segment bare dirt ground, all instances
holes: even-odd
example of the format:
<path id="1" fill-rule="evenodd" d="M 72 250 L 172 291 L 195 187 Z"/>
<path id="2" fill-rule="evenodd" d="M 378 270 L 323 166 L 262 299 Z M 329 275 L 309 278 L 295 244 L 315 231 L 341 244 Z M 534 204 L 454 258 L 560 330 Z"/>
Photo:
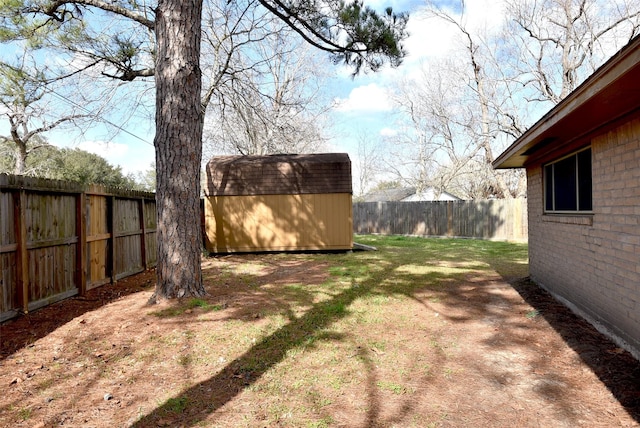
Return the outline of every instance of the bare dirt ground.
<path id="1" fill-rule="evenodd" d="M 146 272 L 15 319 L 0 326 L 0 426 L 50 427 L 186 426 L 417 427 L 535 427 L 623 427 L 640 426 L 640 364 L 526 279 L 506 280 L 492 271 L 472 271 L 462 280 L 451 281 L 446 288 L 418 288 L 409 293 L 340 294 L 322 287 L 331 276 L 328 259 L 302 255 L 277 258 L 269 254 L 208 259 L 203 266 L 208 295 L 203 302 L 158 307 L 145 305 L 153 290 L 154 271 Z"/>

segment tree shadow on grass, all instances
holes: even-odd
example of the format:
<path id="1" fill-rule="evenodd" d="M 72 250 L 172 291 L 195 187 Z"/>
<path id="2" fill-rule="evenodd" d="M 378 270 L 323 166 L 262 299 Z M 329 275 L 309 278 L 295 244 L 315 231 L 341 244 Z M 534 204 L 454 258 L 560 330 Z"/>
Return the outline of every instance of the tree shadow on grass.
<path id="1" fill-rule="evenodd" d="M 497 287 L 510 287 L 504 280 L 513 279 L 512 270 L 493 255 L 483 258 L 476 252 L 470 252 L 469 257 L 455 260 L 462 266 L 478 257 L 489 264 L 502 277 L 502 281 L 487 277 L 470 285 L 456 274 L 432 273 L 427 275 L 395 272 L 395 284 L 379 288 L 386 277 L 376 274 L 324 302 L 313 305 L 304 315 L 297 317 L 291 313 L 289 317 L 290 323 L 256 344 L 245 353 L 208 379 L 193 386 L 165 402 L 137 421 L 133 427 L 148 427 L 160 424 L 193 426 L 207 419 L 253 384 L 270 369 L 285 360 L 290 350 L 314 340 L 344 340 L 340 335 L 328 333 L 326 329 L 335 322 L 349 315 L 349 307 L 356 299 L 382 294 L 400 294 L 416 300 L 416 293 L 421 287 L 417 283 L 426 284 L 453 307 L 464 308 L 470 299 L 480 304 L 476 312 L 465 313 L 449 321 L 462 323 L 471 319 L 495 318 L 495 322 L 500 322 L 504 308 L 495 305 L 502 302 L 490 292 Z M 640 421 L 640 366 L 629 354 L 622 352 L 585 322 L 576 317 L 567 309 L 531 283 L 522 280 L 513 282 L 514 289 L 560 333 L 567 345 L 573 348 L 619 401 L 633 419 Z M 380 423 L 380 406 L 375 373 L 368 362 L 367 350 L 359 350 L 359 356 L 367 370 L 367 392 L 369 407 L 363 426 L 374 426 Z M 394 421 L 403 422 L 403 416 L 411 412 L 411 402 L 406 402 L 392 417 Z M 387 271 L 397 269 L 399 261 L 393 254 L 386 254 Z M 570 409 L 571 400 L 564 401 L 559 397 L 558 409 Z M 187 404 L 179 413 L 175 411 L 175 402 Z M 509 327 L 526 328 L 524 313 L 520 325 L 509 325 Z M 428 307 L 429 302 L 419 298 L 420 303 Z M 501 372 L 486 374 L 495 375 L 497 380 Z M 447 284 L 441 287 L 432 284 Z M 569 411 L 567 418 L 573 417 Z"/>
<path id="2" fill-rule="evenodd" d="M 385 279 L 375 272 L 371 277 L 360 283 L 352 282 L 350 287 L 327 301 L 317 303 L 303 315 L 297 318 L 291 313 L 289 317 L 290 323 L 258 342 L 244 354 L 227 365 L 212 377 L 189 388 L 176 397 L 171 398 L 134 423 L 132 427 L 154 427 L 160 424 L 167 426 L 177 426 L 186 423 L 190 426 L 196 425 L 218 410 L 253 384 L 270 369 L 284 360 L 290 350 L 317 340 L 343 340 L 342 336 L 335 333 L 327 332 L 326 328 L 350 314 L 349 307 L 356 299 L 376 293 L 375 288 Z M 374 397 L 368 397 L 374 399 L 367 415 L 365 426 L 372 426 L 379 417 Z M 410 411 L 410 406 L 403 406 L 398 414 L 392 417 L 402 421 L 403 413 Z M 179 412 L 175 411 L 175 402 L 186 403 L 186 407 Z M 370 392 L 374 390 L 375 378 L 368 379 Z M 366 361 L 366 355 L 359 356 Z"/>
<path id="3" fill-rule="evenodd" d="M 634 420 L 640 423 L 640 362 L 629 353 L 621 349 L 586 321 L 576 315 L 568 308 L 556 300 L 551 295 L 528 278 L 513 282 L 514 288 L 528 304 L 532 306 L 564 340 L 579 356 L 582 361 L 593 371 Z"/>

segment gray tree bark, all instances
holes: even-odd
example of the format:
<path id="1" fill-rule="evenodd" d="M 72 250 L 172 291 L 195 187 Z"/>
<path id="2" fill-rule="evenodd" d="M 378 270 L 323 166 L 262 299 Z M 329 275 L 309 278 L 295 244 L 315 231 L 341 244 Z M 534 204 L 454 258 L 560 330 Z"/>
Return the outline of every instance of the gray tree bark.
<path id="1" fill-rule="evenodd" d="M 189 296 L 203 296 L 205 292 L 202 281 L 201 265 L 200 192 L 200 169 L 202 153 L 202 138 L 201 73 L 199 65 L 200 53 L 202 0 L 160 0 L 157 7 L 155 24 L 157 48 L 156 69 L 156 132 L 154 144 L 156 150 L 157 182 L 156 198 L 158 214 L 157 238 L 158 246 L 157 283 L 153 301 L 170 298 Z"/>

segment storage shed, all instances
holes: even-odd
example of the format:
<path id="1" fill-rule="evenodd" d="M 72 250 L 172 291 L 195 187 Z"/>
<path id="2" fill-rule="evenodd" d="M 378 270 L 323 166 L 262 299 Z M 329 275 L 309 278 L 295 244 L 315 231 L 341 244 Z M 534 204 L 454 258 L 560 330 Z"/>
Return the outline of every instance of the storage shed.
<path id="1" fill-rule="evenodd" d="M 205 217 L 205 248 L 212 253 L 278 251 L 322 250 L 349 250 L 353 248 L 351 163 L 347 153 L 330 153 L 324 154 L 273 155 L 263 156 L 222 156 L 211 158 L 206 168 L 204 213 Z"/>

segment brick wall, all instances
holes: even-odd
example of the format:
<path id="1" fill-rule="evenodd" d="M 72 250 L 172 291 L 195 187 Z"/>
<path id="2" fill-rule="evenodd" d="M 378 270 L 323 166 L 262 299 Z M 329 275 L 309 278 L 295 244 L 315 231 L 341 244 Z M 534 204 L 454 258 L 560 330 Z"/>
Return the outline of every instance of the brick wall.
<path id="1" fill-rule="evenodd" d="M 640 119 L 636 119 L 592 139 L 593 216 L 543 215 L 542 163 L 527 166 L 528 184 L 529 236 L 530 270 L 532 279 L 551 292 L 640 359 Z"/>

